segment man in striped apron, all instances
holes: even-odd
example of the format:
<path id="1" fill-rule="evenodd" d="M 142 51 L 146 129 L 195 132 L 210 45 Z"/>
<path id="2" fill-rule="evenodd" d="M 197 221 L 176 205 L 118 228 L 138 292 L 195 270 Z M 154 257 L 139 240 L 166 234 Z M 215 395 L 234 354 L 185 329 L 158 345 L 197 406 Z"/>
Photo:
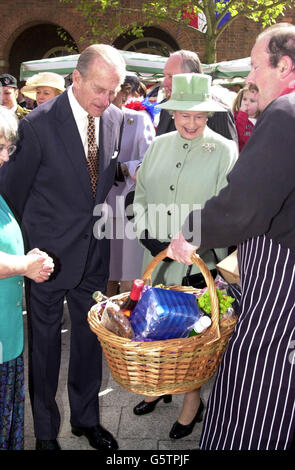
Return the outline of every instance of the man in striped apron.
<path id="1" fill-rule="evenodd" d="M 198 247 L 205 248 L 238 245 L 238 256 L 242 293 L 237 324 L 217 373 L 216 380 L 208 402 L 200 443 L 201 450 L 294 450 L 295 414 L 295 178 L 295 131 L 295 26 L 283 22 L 269 28 L 259 35 L 251 53 L 251 71 L 246 82 L 256 84 L 259 90 L 259 107 L 262 112 L 251 137 L 243 149 L 235 166 L 228 177 L 228 186 L 208 202 L 201 212 L 201 226 L 193 222 L 199 220 L 194 212 L 189 215 L 182 228 L 181 232 L 171 243 L 168 249 L 168 255 L 179 262 L 189 264 L 192 253 Z"/>

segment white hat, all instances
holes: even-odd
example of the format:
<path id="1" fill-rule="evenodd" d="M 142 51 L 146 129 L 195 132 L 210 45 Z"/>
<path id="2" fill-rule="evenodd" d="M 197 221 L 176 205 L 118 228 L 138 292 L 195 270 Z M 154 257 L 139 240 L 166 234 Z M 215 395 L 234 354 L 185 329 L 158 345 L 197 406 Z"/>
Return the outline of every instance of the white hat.
<path id="1" fill-rule="evenodd" d="M 34 75 L 27 80 L 25 86 L 21 90 L 22 94 L 36 101 L 36 92 L 37 88 L 43 86 L 50 87 L 56 89 L 60 92 L 63 92 L 65 89 L 65 82 L 62 76 L 52 72 L 43 72 Z"/>

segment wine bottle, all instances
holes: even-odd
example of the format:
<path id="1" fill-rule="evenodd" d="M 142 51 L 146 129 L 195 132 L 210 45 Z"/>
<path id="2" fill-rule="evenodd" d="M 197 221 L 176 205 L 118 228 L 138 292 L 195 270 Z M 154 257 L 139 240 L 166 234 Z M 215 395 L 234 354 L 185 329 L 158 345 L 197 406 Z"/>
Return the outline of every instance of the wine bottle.
<path id="1" fill-rule="evenodd" d="M 140 279 L 135 279 L 133 282 L 132 288 L 130 293 L 128 297 L 123 303 L 120 307 L 120 309 L 124 314 L 125 316 L 130 317 L 131 314 L 137 303 L 140 298 L 142 290 L 144 286 L 144 281 Z"/>

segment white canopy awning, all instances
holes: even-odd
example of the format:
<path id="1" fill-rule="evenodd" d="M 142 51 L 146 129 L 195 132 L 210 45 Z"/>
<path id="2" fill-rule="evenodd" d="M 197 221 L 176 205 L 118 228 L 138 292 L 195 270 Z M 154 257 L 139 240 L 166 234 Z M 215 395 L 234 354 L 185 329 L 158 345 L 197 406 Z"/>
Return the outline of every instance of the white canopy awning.
<path id="1" fill-rule="evenodd" d="M 64 56 L 60 57 L 22 62 L 20 70 L 20 80 L 26 80 L 33 75 L 37 73 L 48 71 L 63 75 L 64 77 L 70 74 L 76 66 L 78 60 L 79 54 Z M 162 75 L 163 73 L 164 66 L 168 58 L 166 57 L 150 54 L 139 53 L 130 51 L 120 51 L 126 63 L 126 70 L 128 71 L 135 72 L 140 75 L 145 76 L 151 76 Z"/>
<path id="2" fill-rule="evenodd" d="M 37 73 L 48 71 L 54 72 L 66 76 L 72 72 L 76 66 L 78 60 L 79 54 L 66 56 L 22 62 L 20 70 L 20 80 L 26 80 L 33 75 Z M 126 71 L 133 72 L 143 77 L 159 77 L 163 75 L 163 71 L 167 58 L 159 55 L 147 54 L 129 51 L 119 51 L 123 56 L 126 63 Z M 210 64 L 202 64 L 204 73 L 212 75 L 215 78 L 238 77 L 246 77 L 250 71 L 250 57 L 246 58 Z"/>
<path id="3" fill-rule="evenodd" d="M 251 61 L 250 57 L 245 58 L 227 61 L 223 61 L 218 63 L 208 65 L 204 65 L 204 72 L 207 73 L 213 74 L 215 78 L 237 77 L 245 77 L 249 74 L 251 67 Z"/>

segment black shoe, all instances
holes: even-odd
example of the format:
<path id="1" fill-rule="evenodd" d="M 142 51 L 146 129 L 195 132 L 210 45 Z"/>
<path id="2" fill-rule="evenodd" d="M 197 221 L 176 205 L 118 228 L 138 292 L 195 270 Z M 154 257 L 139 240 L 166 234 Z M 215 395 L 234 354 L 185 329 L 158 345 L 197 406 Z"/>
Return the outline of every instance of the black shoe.
<path id="1" fill-rule="evenodd" d="M 203 417 L 204 407 L 202 400 L 200 400 L 200 404 L 195 416 L 191 422 L 187 425 L 183 425 L 176 421 L 173 425 L 169 434 L 170 439 L 179 439 L 184 437 L 192 433 L 194 427 L 197 422 L 201 422 Z"/>
<path id="2" fill-rule="evenodd" d="M 38 450 L 61 450 L 61 448 L 57 440 L 44 440 L 36 439 L 36 445 L 35 449 Z"/>
<path id="3" fill-rule="evenodd" d="M 80 427 L 72 426 L 72 433 L 79 437 L 83 435 L 88 439 L 90 445 L 94 448 L 103 451 L 114 451 L 118 449 L 118 445 L 117 442 L 111 434 L 110 432 L 109 432 L 100 425 L 98 425 L 91 427 Z"/>
<path id="4" fill-rule="evenodd" d="M 155 408 L 158 402 L 162 399 L 163 399 L 164 403 L 169 403 L 173 400 L 171 395 L 164 395 L 156 399 L 151 402 L 147 402 L 144 400 L 135 406 L 133 410 L 134 414 L 139 415 L 143 415 L 152 412 Z"/>

